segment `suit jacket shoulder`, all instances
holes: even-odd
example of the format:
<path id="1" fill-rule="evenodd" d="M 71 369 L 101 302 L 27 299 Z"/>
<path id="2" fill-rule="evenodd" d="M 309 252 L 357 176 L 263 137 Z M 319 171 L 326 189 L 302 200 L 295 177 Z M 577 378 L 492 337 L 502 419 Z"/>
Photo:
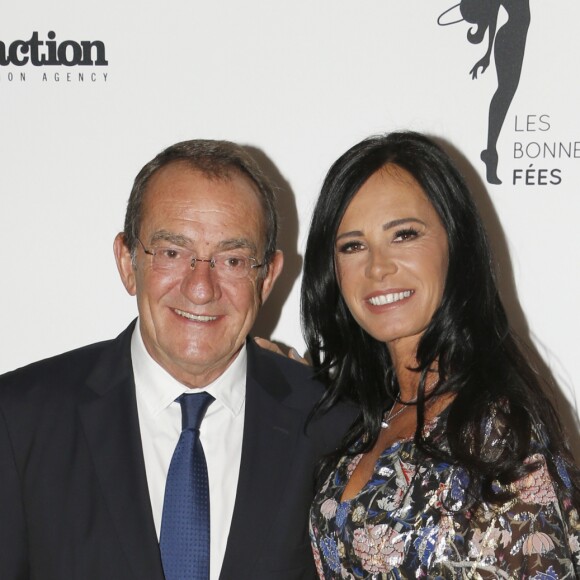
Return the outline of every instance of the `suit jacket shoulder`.
<path id="1" fill-rule="evenodd" d="M 59 580 L 63 578 L 90 580 L 124 580 L 133 579 L 163 580 L 148 492 L 140 436 L 130 353 L 132 325 L 116 339 L 88 346 L 29 365 L 0 377 L 0 545 L 0 578 L 19 579 Z"/>
<path id="2" fill-rule="evenodd" d="M 341 440 L 347 429 L 352 423 L 358 414 L 358 410 L 354 405 L 343 403 L 337 405 L 327 413 L 311 415 L 313 409 L 324 393 L 325 388 L 323 384 L 315 378 L 313 369 L 286 357 L 258 347 L 253 341 L 248 343 L 248 373 L 268 389 L 281 404 L 294 409 L 302 415 L 305 429 L 305 435 L 313 441 L 321 453 L 325 454 L 334 450 Z"/>

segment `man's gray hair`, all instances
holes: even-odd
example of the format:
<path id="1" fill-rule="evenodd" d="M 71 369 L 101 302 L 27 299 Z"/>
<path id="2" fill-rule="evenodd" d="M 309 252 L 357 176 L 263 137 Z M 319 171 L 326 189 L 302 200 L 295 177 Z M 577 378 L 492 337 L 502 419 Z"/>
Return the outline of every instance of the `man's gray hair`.
<path id="1" fill-rule="evenodd" d="M 160 169 L 173 163 L 182 162 L 211 179 L 229 180 L 239 175 L 249 178 L 256 188 L 258 197 L 263 210 L 266 238 L 264 263 L 269 264 L 277 250 L 278 219 L 275 199 L 274 186 L 262 172 L 253 158 L 243 147 L 232 142 L 220 140 L 191 140 L 175 144 L 165 149 L 143 167 L 135 179 L 128 202 L 124 227 L 125 243 L 134 256 L 143 216 L 143 201 L 150 179 Z"/>

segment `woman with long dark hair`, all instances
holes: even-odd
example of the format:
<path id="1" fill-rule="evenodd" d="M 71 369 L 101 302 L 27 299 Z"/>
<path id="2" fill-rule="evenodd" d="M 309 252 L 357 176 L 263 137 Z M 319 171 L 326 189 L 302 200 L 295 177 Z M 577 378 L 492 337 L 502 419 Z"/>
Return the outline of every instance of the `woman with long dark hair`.
<path id="1" fill-rule="evenodd" d="M 362 412 L 334 456 L 327 458 L 311 514 L 311 535 L 320 578 L 572 578 L 580 572 L 580 524 L 576 508 L 580 503 L 579 477 L 556 415 L 542 387 L 541 380 L 509 326 L 496 286 L 486 233 L 465 182 L 448 157 L 433 141 L 417 133 L 403 132 L 369 138 L 351 148 L 330 168 L 317 203 L 306 248 L 302 294 L 302 317 L 307 345 L 317 374 L 329 386 L 317 411 L 323 412 L 345 397 L 358 403 Z"/>

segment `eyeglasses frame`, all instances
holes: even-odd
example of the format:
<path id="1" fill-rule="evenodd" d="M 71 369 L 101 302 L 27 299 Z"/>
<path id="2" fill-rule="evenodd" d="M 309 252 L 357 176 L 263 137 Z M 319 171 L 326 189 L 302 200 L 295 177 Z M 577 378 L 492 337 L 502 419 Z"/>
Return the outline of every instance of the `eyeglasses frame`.
<path id="1" fill-rule="evenodd" d="M 200 262 L 208 263 L 211 270 L 215 270 L 216 262 L 214 257 L 204 259 L 204 258 L 191 257 L 190 267 L 191 271 L 194 271 L 197 263 Z M 145 254 L 155 257 L 156 253 L 155 249 L 151 249 L 146 247 L 138 236 L 136 239 L 140 244 Z M 254 257 L 250 257 L 249 260 L 256 262 L 255 264 L 250 264 L 250 270 L 257 269 L 263 267 L 266 263 L 257 263 L 259 261 Z"/>

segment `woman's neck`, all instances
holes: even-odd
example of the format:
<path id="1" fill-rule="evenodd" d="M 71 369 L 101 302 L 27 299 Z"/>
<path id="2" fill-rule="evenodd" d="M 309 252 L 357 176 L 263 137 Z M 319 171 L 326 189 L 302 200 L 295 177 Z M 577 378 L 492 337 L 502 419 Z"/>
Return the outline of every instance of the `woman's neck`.
<path id="1" fill-rule="evenodd" d="M 411 402 L 417 400 L 421 374 L 413 369 L 417 368 L 416 349 L 412 351 L 412 354 L 403 352 L 399 349 L 389 349 L 399 389 L 399 399 L 403 402 Z M 426 395 L 435 385 L 439 376 L 436 369 L 430 370 L 426 380 L 425 389 Z"/>

